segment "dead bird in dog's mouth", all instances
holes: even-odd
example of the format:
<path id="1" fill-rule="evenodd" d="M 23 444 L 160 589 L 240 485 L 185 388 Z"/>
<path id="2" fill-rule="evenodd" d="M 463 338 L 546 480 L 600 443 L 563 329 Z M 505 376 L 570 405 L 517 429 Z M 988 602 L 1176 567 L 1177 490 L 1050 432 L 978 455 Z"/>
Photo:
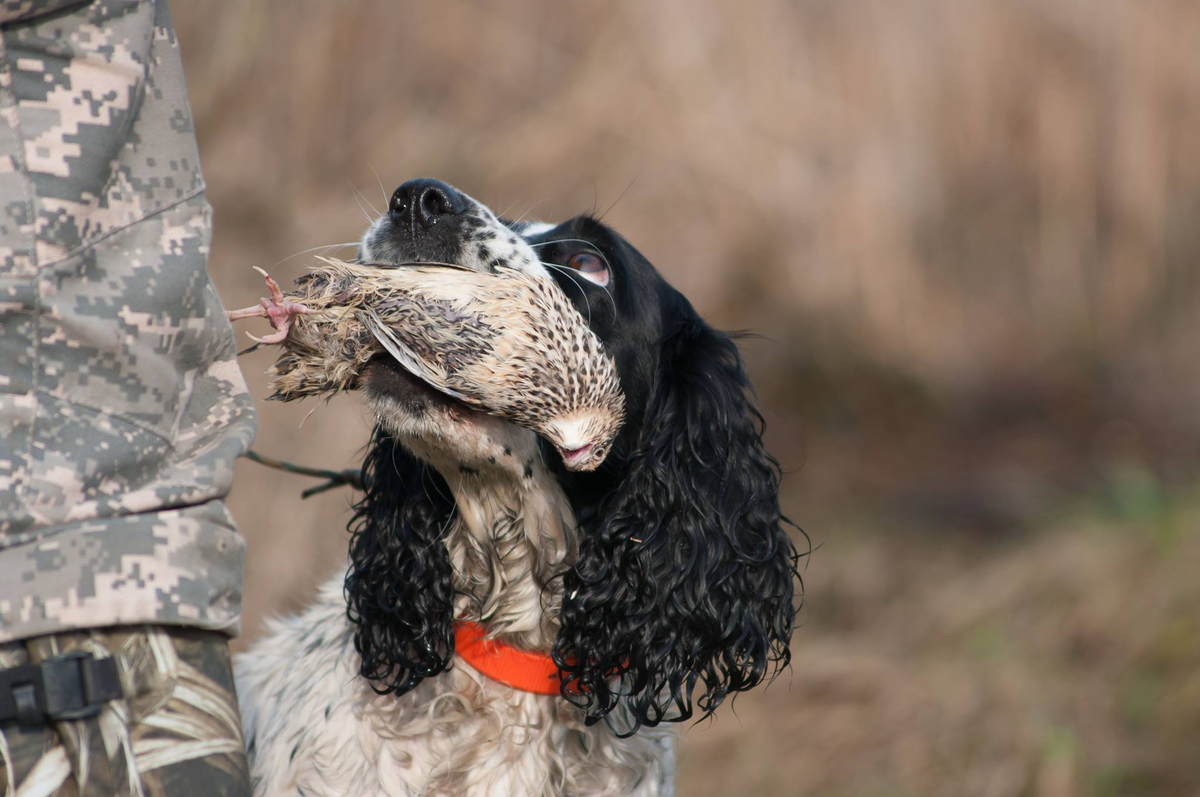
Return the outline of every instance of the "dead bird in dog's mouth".
<path id="1" fill-rule="evenodd" d="M 297 290 L 285 295 L 271 277 L 263 272 L 272 296 L 254 307 L 227 312 L 231 320 L 266 316 L 277 330 L 259 342 L 282 344 L 283 351 L 272 368 L 271 399 L 287 401 L 357 389 L 368 366 L 398 368 L 469 408 L 498 416 L 539 433 L 556 446 L 569 470 L 590 471 L 601 465 L 624 420 L 624 401 L 612 362 L 597 337 L 554 281 L 504 267 L 485 273 L 452 265 L 428 264 L 383 268 L 319 257 L 320 265 L 296 281 Z"/>

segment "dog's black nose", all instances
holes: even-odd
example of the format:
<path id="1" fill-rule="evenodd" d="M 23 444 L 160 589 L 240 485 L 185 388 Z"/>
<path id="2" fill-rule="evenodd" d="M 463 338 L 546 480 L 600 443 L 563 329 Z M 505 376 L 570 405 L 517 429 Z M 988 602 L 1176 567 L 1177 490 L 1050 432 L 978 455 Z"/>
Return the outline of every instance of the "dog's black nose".
<path id="1" fill-rule="evenodd" d="M 450 186 L 437 180 L 423 178 L 409 181 L 401 185 L 394 193 L 389 202 L 389 212 L 399 220 L 407 222 L 410 218 L 415 220 L 425 228 L 437 223 L 439 217 L 461 215 L 467 208 L 467 203 L 463 195 Z"/>

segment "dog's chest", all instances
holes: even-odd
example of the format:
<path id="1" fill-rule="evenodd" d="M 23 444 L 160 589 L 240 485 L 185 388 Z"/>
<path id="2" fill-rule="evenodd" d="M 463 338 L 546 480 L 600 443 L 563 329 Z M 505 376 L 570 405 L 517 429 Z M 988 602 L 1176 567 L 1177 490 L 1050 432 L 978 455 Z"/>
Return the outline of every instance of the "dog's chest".
<path id="1" fill-rule="evenodd" d="M 236 669 L 257 795 L 471 795 L 526 794 L 531 795 L 670 794 L 673 772 L 672 731 L 646 728 L 630 739 L 619 739 L 603 724 L 586 728 L 562 698 L 518 691 L 482 676 L 456 657 L 451 671 L 427 680 L 402 697 L 376 695 L 357 674 L 359 664 L 337 579 L 323 588 L 320 600 L 300 616 L 275 624 L 252 656 L 239 658 Z"/>

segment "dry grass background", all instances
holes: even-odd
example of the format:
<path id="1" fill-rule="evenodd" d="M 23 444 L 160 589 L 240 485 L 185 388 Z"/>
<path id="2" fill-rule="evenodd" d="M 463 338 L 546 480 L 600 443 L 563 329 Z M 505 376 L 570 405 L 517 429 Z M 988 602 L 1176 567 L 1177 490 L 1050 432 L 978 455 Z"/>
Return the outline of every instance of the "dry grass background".
<path id="1" fill-rule="evenodd" d="M 211 1 L 174 4 L 216 224 L 211 270 L 227 305 L 244 305 L 262 292 L 251 265 L 269 266 L 307 248 L 356 240 L 385 193 L 412 176 L 439 176 L 508 214 L 560 219 L 594 207 L 627 236 L 716 324 L 763 333 L 744 348 L 769 417 L 769 442 L 788 470 L 784 505 L 820 545 L 808 567 L 809 605 L 794 644 L 795 672 L 686 733 L 682 748 L 681 795 L 1179 795 L 1200 793 L 1200 448 L 1200 5 L 1190 0 L 805 0 L 554 3 L 550 0 L 442 0 L 431 3 Z M 241 462 L 232 507 L 249 542 L 244 645 L 266 614 L 298 608 L 345 555 L 346 492 L 298 501 L 303 481 Z M 271 455 L 338 468 L 356 463 L 368 426 L 351 398 L 324 406 L 263 405 L 258 449 Z M 242 362 L 257 397 L 265 396 L 265 353 Z M 302 254 L 271 269 L 289 279 L 311 262 Z"/>

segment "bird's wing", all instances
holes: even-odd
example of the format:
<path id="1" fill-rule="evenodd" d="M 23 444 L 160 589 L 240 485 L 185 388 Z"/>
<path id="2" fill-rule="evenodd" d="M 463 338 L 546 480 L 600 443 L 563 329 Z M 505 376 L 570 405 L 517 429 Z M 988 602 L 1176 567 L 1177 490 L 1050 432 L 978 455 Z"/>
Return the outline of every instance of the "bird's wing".
<path id="1" fill-rule="evenodd" d="M 457 399 L 473 404 L 477 402 L 460 393 L 449 388 L 446 384 L 446 374 L 435 370 L 413 353 L 410 348 L 397 338 L 388 326 L 383 322 L 372 308 L 368 307 L 358 313 L 359 319 L 388 353 L 392 356 L 407 370 L 440 391 Z"/>

